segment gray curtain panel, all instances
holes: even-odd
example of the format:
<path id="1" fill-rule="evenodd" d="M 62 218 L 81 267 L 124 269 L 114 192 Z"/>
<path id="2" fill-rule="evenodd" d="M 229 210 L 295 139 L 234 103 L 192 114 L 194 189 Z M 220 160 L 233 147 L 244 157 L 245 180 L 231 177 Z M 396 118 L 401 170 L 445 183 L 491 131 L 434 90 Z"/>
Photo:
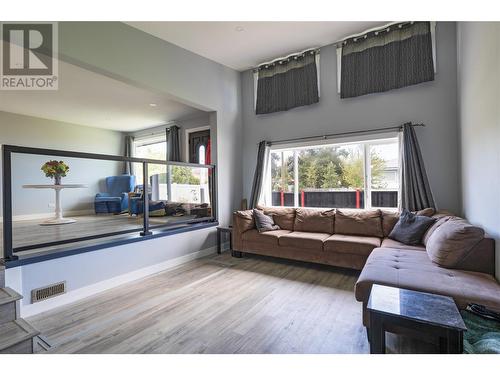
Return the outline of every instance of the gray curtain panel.
<path id="1" fill-rule="evenodd" d="M 408 123 L 403 125 L 403 132 L 401 170 L 402 177 L 401 182 L 401 208 L 411 211 L 417 211 L 429 207 L 436 208 L 429 182 L 427 176 L 424 163 L 416 134 L 412 125 Z"/>
<path id="2" fill-rule="evenodd" d="M 250 208 L 254 208 L 257 207 L 261 195 L 268 155 L 269 155 L 269 147 L 266 141 L 261 141 L 258 147 L 257 162 L 253 182 L 250 201 Z"/>
<path id="3" fill-rule="evenodd" d="M 296 107 L 308 105 L 319 102 L 318 79 L 318 74 L 316 64 L 316 54 L 319 54 L 319 50 L 311 50 L 295 56 L 266 65 L 262 65 L 258 69 L 257 96 L 256 105 L 256 114 L 264 114 L 288 110 Z"/>
<path id="4" fill-rule="evenodd" d="M 174 125 L 166 129 L 167 135 L 167 161 L 181 161 L 180 141 L 179 136 L 179 127 Z"/>
<path id="5" fill-rule="evenodd" d="M 125 137 L 125 141 L 124 156 L 127 157 L 133 157 L 133 149 L 134 137 L 128 135 L 126 136 Z M 124 169 L 124 174 L 133 175 L 134 173 L 134 164 L 131 162 L 125 162 Z"/>
<path id="6" fill-rule="evenodd" d="M 434 80 L 434 65 L 433 61 L 431 27 L 430 22 L 416 22 L 390 26 L 390 31 L 374 32 L 369 33 L 366 38 L 361 37 L 348 39 L 342 47 L 341 72 L 341 98 L 355 97 L 371 93 L 381 92 Z"/>

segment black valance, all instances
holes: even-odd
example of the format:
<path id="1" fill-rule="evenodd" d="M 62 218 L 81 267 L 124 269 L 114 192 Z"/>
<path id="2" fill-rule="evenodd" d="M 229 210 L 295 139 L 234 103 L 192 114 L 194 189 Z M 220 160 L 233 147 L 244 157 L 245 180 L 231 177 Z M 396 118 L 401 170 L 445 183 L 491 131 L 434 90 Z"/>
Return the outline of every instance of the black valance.
<path id="1" fill-rule="evenodd" d="M 342 46 L 341 73 L 341 98 L 355 97 L 366 94 L 385 91 L 434 80 L 434 69 L 432 45 L 431 26 L 430 22 L 408 22 L 389 26 L 387 29 L 372 32 L 362 36 L 345 40 Z"/>
<path id="2" fill-rule="evenodd" d="M 263 114 L 281 111 L 285 111 L 297 107 L 317 103 L 319 99 L 318 76 L 316 61 L 316 57 L 320 50 L 310 50 L 297 55 L 290 56 L 285 59 L 262 65 L 257 68 L 258 73 L 256 107 L 256 114 Z"/>

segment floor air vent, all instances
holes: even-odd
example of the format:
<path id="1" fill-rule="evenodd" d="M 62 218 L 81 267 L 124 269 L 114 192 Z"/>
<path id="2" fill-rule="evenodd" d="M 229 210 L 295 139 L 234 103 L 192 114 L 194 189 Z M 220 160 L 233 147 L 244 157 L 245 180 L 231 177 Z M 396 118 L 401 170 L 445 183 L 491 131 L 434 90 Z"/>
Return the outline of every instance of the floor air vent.
<path id="1" fill-rule="evenodd" d="M 31 303 L 39 302 L 40 301 L 66 293 L 66 282 L 64 281 L 57 283 L 44 287 L 35 289 L 31 291 Z"/>

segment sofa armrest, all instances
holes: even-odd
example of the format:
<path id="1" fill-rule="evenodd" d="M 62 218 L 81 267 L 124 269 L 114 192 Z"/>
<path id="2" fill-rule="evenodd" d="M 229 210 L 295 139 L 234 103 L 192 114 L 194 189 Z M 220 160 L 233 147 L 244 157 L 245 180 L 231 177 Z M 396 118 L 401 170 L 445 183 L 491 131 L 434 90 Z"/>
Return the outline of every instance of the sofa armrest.
<path id="1" fill-rule="evenodd" d="M 110 197 L 110 194 L 106 192 L 101 192 L 103 193 L 98 193 L 95 195 L 95 199 L 96 198 Z"/>
<path id="2" fill-rule="evenodd" d="M 241 234 L 251 229 L 255 229 L 255 224 L 253 216 L 253 210 L 245 210 L 243 211 L 237 211 L 233 213 L 233 231 L 237 232 Z"/>
<path id="3" fill-rule="evenodd" d="M 255 225 L 253 215 L 253 210 L 247 210 L 243 211 L 237 211 L 233 213 L 233 250 L 244 250 L 243 245 L 242 234 L 247 231 L 255 228 Z"/>
<path id="4" fill-rule="evenodd" d="M 453 268 L 468 271 L 486 273 L 495 276 L 495 240 L 490 237 L 484 237 L 481 241 L 474 246 L 472 248 L 466 256 Z"/>

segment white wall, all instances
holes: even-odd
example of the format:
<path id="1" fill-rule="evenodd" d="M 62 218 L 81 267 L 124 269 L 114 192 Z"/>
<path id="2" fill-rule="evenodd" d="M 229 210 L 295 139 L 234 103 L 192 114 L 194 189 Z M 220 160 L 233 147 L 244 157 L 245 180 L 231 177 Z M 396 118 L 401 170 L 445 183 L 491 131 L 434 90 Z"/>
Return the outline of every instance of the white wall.
<path id="1" fill-rule="evenodd" d="M 460 209 L 459 184 L 459 162 L 456 91 L 456 25 L 452 22 L 438 22 L 436 28 L 437 60 L 437 74 L 434 81 L 394 90 L 342 100 L 337 92 L 336 71 L 336 48 L 332 45 L 321 48 L 320 72 L 321 82 L 321 95 L 319 103 L 282 112 L 264 115 L 254 115 L 253 76 L 252 71 L 242 72 L 242 88 L 244 135 L 243 156 L 244 196 L 250 197 L 258 144 L 262 140 L 274 140 L 312 136 L 357 130 L 371 129 L 399 125 L 409 121 L 426 123 L 427 127 L 416 129 L 434 196 L 438 206 L 458 213 Z"/>
<path id="2" fill-rule="evenodd" d="M 500 23 L 474 22 L 460 22 L 458 26 L 458 64 L 459 114 L 461 149 L 461 160 L 462 202 L 464 214 L 472 223 L 482 226 L 492 236 L 496 239 L 496 277 L 500 280 L 500 195 L 499 191 L 500 181 Z"/>
<path id="3" fill-rule="evenodd" d="M 240 73 L 126 25 L 115 22 L 61 22 L 59 26 L 59 54 L 64 60 L 91 70 L 134 85 L 170 95 L 176 100 L 209 112 L 209 124 L 212 130 L 212 147 L 216 150 L 213 162 L 217 164 L 218 198 L 218 216 L 221 223 L 226 225 L 230 222 L 233 209 L 238 206 L 242 197 L 241 140 L 242 135 Z M 6 282 L 29 298 L 29 292 L 32 288 L 47 285 L 56 280 L 66 280 L 69 292 L 75 292 L 96 284 L 101 280 L 118 277 L 127 272 L 133 272 L 150 265 L 167 262 L 172 259 L 197 254 L 203 250 L 210 250 L 215 243 L 215 228 L 201 230 L 88 253 L 83 256 L 73 256 L 22 267 L 20 271 L 8 270 Z M 64 297 L 56 297 L 52 301 L 61 301 Z M 82 258 L 85 264 L 82 268 Z"/>

